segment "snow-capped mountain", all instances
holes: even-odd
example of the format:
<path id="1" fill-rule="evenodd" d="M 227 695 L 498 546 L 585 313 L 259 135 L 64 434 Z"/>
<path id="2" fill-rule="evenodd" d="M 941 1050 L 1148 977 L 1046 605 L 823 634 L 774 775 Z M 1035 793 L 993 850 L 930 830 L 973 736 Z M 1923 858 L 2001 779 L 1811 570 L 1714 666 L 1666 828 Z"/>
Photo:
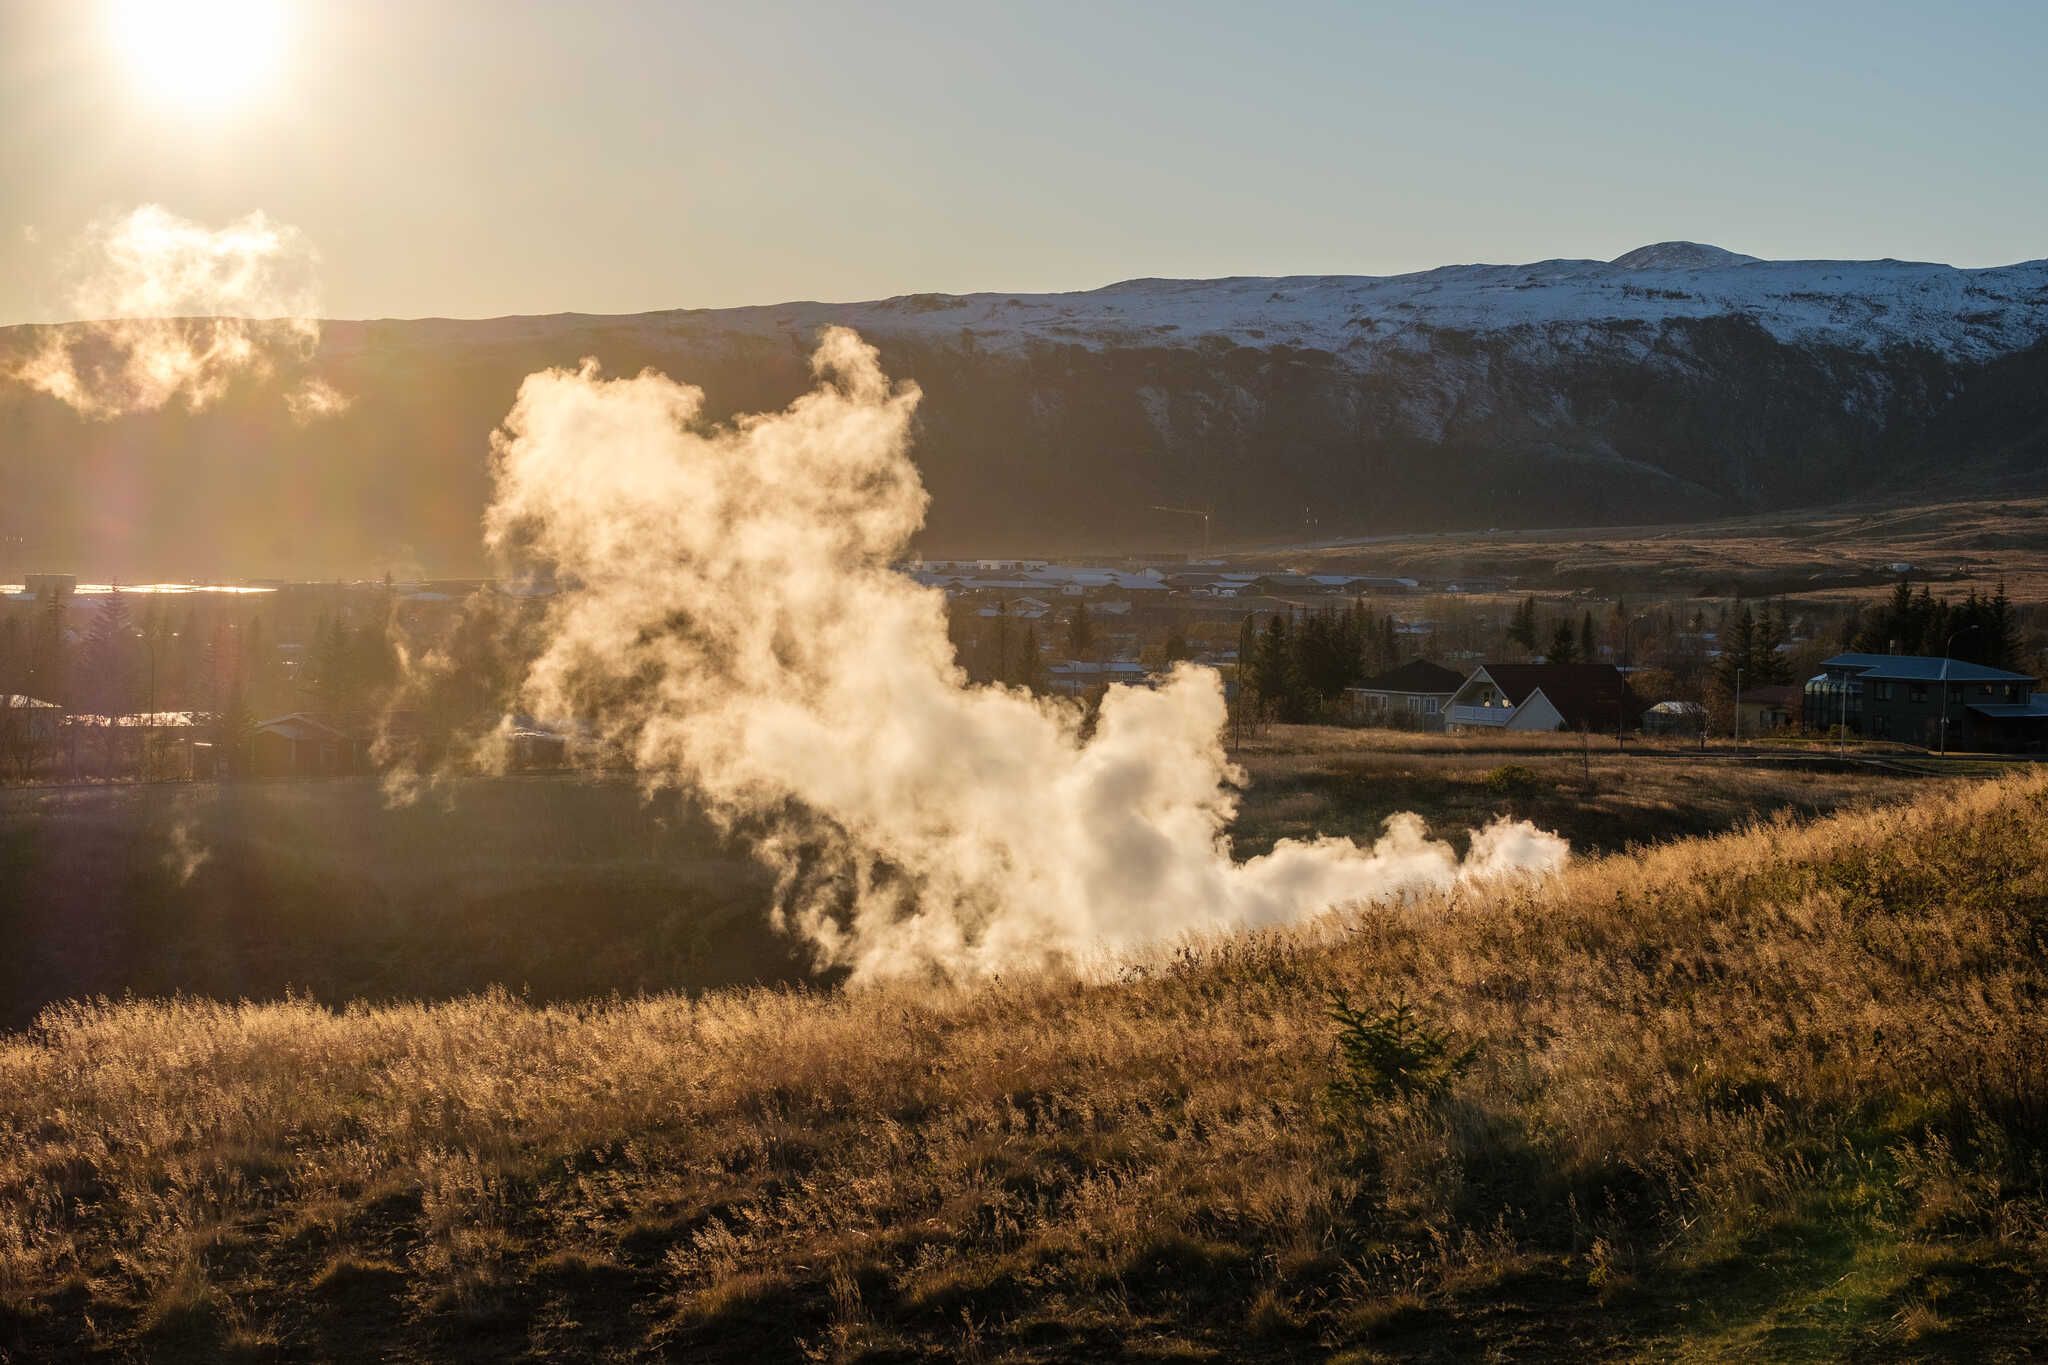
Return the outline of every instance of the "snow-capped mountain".
<path id="1" fill-rule="evenodd" d="M 1426 346 L 1428 333 L 1445 328 L 1491 336 L 1723 317 L 1746 318 L 1780 341 L 1873 350 L 1905 345 L 1961 358 L 1981 358 L 2028 346 L 2048 332 L 2048 260 L 1977 270 L 1903 261 L 1766 261 L 1698 243 L 1666 242 L 1638 248 L 1611 261 L 1555 260 L 1523 265 L 1460 265 L 1400 276 L 1241 277 L 1210 280 L 1138 279 L 1074 294 L 915 295 L 852 305 L 804 303 L 696 314 L 744 331 L 801 328 L 839 321 L 879 334 L 945 339 L 969 336 L 984 350 L 1014 350 L 1036 345 L 1131 346 L 1187 344 L 1218 340 L 1249 347 L 1291 346 L 1327 351 L 1365 369 L 1388 348 Z"/>
<path id="2" fill-rule="evenodd" d="M 1186 527 L 1153 504 L 1214 506 L 1219 539 L 1433 528 L 1669 521 L 1860 499 L 2048 485 L 2048 260 L 1980 270 L 1910 262 L 1764 261 L 1703 244 L 1667 241 L 1602 261 L 1452 266 L 1405 276 L 1135 280 L 1074 294 L 912 295 L 860 304 L 805 303 L 637 314 L 329 323 L 311 369 L 356 401 L 341 417 L 299 429 L 283 419 L 275 388 L 303 377 L 283 372 L 216 412 L 84 423 L 47 400 L 0 388 L 0 541 L 51 565 L 100 556 L 99 573 L 327 574 L 378 571 L 392 559 L 451 574 L 479 567 L 475 522 L 486 496 L 485 442 L 527 371 L 592 355 L 614 374 L 652 366 L 702 385 L 714 415 L 780 405 L 808 385 L 807 352 L 821 326 L 846 323 L 879 345 L 888 370 L 923 386 L 916 454 L 934 498 L 926 549 L 942 554 L 1183 543 Z M 112 521 L 96 490 L 109 486 L 155 490 Z M 0 329 L 0 353 L 33 343 L 35 328 Z M 276 507 L 317 509 L 286 525 Z"/>

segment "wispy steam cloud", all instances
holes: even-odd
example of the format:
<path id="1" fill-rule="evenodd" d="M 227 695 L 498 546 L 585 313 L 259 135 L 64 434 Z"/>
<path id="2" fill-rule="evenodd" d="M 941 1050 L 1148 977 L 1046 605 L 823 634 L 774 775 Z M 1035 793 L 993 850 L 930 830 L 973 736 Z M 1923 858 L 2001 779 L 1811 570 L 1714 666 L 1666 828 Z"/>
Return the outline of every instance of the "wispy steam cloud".
<path id="1" fill-rule="evenodd" d="M 868 977 L 922 969 L 961 975 L 1071 959 L 1207 930 L 1285 922 L 1340 904 L 1561 866 L 1565 842 L 1522 823 L 1478 831 L 1463 863 L 1413 815 L 1396 816 L 1370 847 L 1339 839 L 1283 842 L 1268 855 L 1235 862 L 1225 833 L 1241 779 L 1221 745 L 1225 701 L 1214 672 L 1182 665 L 1159 688 L 1112 688 L 1090 732 L 1078 705 L 965 681 L 948 639 L 942 598 L 889 568 L 921 523 L 928 500 L 906 451 L 918 390 L 888 383 L 874 350 L 844 328 L 827 332 L 813 362 L 820 385 L 783 411 L 706 427 L 700 391 L 654 373 L 607 381 L 594 365 L 530 375 L 494 445 L 496 496 L 486 521 L 489 542 L 507 557 L 553 565 L 572 587 L 553 603 L 543 646 L 523 681 L 524 706 L 564 726 L 588 721 L 629 754 L 648 783 L 689 787 L 779 873 L 779 919 L 814 943 L 819 958 Z"/>
<path id="2" fill-rule="evenodd" d="M 320 378 L 309 378 L 285 396 L 285 403 L 288 411 L 295 421 L 302 425 L 336 415 L 347 410 L 353 400 Z"/>
<path id="3" fill-rule="evenodd" d="M 168 847 L 163 857 L 164 866 L 174 875 L 181 886 L 189 883 L 200 868 L 212 858 L 211 850 L 196 836 L 193 822 L 188 819 L 180 819 L 172 827 L 168 837 Z"/>
<path id="4" fill-rule="evenodd" d="M 268 375 L 280 358 L 306 359 L 319 341 L 316 256 L 297 230 L 256 212 L 215 231 L 152 205 L 146 205 L 118 220 L 93 226 L 77 257 L 70 305 L 83 322 L 49 330 L 35 353 L 15 370 L 15 378 L 70 405 L 83 415 L 104 419 L 181 402 L 194 412 L 218 400 L 237 377 Z M 329 414 L 346 405 L 340 394 L 316 380 L 293 395 L 292 413 L 302 421 Z"/>

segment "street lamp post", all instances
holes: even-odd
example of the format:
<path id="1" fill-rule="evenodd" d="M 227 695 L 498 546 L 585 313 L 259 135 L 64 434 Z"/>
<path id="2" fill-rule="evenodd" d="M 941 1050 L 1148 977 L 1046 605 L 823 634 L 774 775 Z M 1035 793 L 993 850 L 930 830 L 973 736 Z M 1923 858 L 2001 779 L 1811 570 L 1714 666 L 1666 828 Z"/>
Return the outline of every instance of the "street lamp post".
<path id="1" fill-rule="evenodd" d="M 1621 631 L 1620 671 L 1632 665 L 1632 635 L 1634 627 L 1647 618 L 1639 616 L 1633 619 L 1624 619 Z M 1622 672 L 1622 685 L 1617 694 L 1617 743 L 1619 749 L 1625 750 L 1626 699 L 1628 695 L 1627 672 Z"/>
<path id="2" fill-rule="evenodd" d="M 1734 705 L 1733 720 L 1734 743 L 1738 753 L 1741 745 L 1740 724 L 1740 707 L 1742 688 L 1742 667 L 1738 666 L 1735 671 Z"/>
<path id="3" fill-rule="evenodd" d="M 1849 681 L 1845 678 L 1838 681 L 1839 710 L 1838 733 L 1838 754 L 1846 757 L 1846 718 Z"/>

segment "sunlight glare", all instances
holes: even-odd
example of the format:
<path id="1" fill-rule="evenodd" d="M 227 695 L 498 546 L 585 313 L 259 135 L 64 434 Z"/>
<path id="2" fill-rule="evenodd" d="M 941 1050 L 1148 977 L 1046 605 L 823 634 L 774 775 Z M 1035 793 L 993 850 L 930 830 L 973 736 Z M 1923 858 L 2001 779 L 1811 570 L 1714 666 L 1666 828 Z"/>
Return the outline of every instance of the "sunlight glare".
<path id="1" fill-rule="evenodd" d="M 284 25 L 281 0 L 112 0 L 109 15 L 113 38 L 135 83 L 160 99 L 193 110 L 218 109 L 241 100 L 273 72 L 282 45 Z"/>

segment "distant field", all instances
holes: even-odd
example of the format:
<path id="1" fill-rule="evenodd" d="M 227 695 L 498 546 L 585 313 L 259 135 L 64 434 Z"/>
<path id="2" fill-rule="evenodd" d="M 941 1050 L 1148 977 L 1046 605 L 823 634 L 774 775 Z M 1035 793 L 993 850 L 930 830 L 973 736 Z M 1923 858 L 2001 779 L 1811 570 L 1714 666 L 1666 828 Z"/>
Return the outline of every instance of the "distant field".
<path id="1" fill-rule="evenodd" d="M 1378 538 L 1366 545 L 1322 547 L 1291 556 L 1333 571 L 1405 573 L 1434 578 L 1467 575 L 1512 575 L 1520 586 L 1617 590 L 1636 596 L 1734 593 L 1867 600 L 1880 596 L 1897 576 L 1886 566 L 1906 562 L 1920 581 L 1968 580 L 1988 589 L 2002 578 L 2016 603 L 2048 603 L 2048 498 L 2028 493 L 2002 499 L 1841 506 L 1800 513 L 1777 513 L 1682 525 L 1420 534 Z"/>
<path id="2" fill-rule="evenodd" d="M 58 1010 L 35 1033 L 0 1039 L 0 1354 L 12 1359 L 949 1361 L 1144 1360 L 2037 1360 L 2048 1345 L 2048 772 L 1962 787 L 1921 785 L 1919 802 L 1583 862 L 1544 888 L 1461 894 L 1195 945 L 1097 982 L 1023 973 L 973 989 L 759 990 L 539 1008 L 505 995 L 384 1008 L 141 1002 Z M 1349 1036 L 1329 1011 L 1336 991 L 1360 1010 Z"/>
<path id="3" fill-rule="evenodd" d="M 188 993 L 224 999 L 276 999 L 293 990 L 325 1002 L 440 999 L 497 986 L 543 1003 L 622 993 L 815 980 L 801 949 L 769 928 L 770 882 L 739 847 L 725 842 L 673 796 L 646 803 L 629 783 L 551 778 L 466 781 L 440 799 L 393 810 L 369 780 L 0 790 L 0 1028 L 25 1026 L 46 1003 L 95 995 Z M 1388 814 L 1413 809 L 1454 844 L 1498 814 L 1520 816 L 1566 835 L 1582 854 L 1728 828 L 1781 811 L 1808 815 L 1915 795 L 1942 778 L 1871 769 L 1794 766 L 1719 757 L 1617 755 L 1611 745 L 1591 749 L 1591 788 L 1578 743 L 1544 735 L 1475 741 L 1310 727 L 1273 727 L 1238 754 L 1252 780 L 1234 833 L 1242 854 L 1264 852 L 1278 838 L 1336 834 L 1372 838 Z"/>
<path id="4" fill-rule="evenodd" d="M 1936 785 L 1999 770 L 1997 764 L 1912 769 L 1887 756 L 1884 766 L 1836 761 L 1823 746 L 1811 755 L 1742 754 L 1722 743 L 1703 753 L 1678 744 L 1653 749 L 1636 742 L 1618 751 L 1614 741 L 1553 735 L 1451 736 L 1277 725 L 1243 746 L 1237 756 L 1252 780 L 1237 832 L 1244 851 L 1259 852 L 1281 837 L 1306 837 L 1322 831 L 1367 833 L 1396 810 L 1421 811 L 1439 833 L 1460 842 L 1465 831 L 1503 813 L 1526 819 L 1568 836 L 1579 852 L 1610 852 L 1678 837 L 1721 832 L 1784 812 L 1802 817 L 1913 797 Z"/>
<path id="5" fill-rule="evenodd" d="M 460 783 L 441 801 L 393 810 L 369 779 L 0 790 L 0 929 L 11 947 L 0 955 L 0 1026 L 22 1026 L 44 1002 L 91 994 L 188 992 L 220 998 L 276 998 L 291 988 L 323 1000 L 439 998 L 496 985 L 546 1000 L 798 979 L 805 967 L 765 924 L 768 884 L 752 863 L 671 798 L 648 804 L 626 783 L 512 779 Z"/>

